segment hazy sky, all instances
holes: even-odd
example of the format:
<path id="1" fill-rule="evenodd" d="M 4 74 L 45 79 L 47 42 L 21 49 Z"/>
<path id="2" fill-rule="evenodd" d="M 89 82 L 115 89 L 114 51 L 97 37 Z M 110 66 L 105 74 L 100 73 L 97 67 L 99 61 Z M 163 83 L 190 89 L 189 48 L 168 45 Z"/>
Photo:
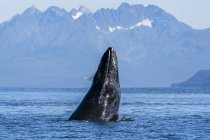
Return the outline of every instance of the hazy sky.
<path id="1" fill-rule="evenodd" d="M 57 6 L 61 8 L 63 8 L 69 11 L 73 8 L 77 8 L 81 5 L 83 5 L 88 8 L 94 11 L 103 7 L 106 8 L 116 8 L 123 2 L 127 2 L 131 4 L 134 4 L 139 3 L 144 5 L 153 4 L 158 6 L 162 8 L 173 15 L 179 20 L 184 22 L 190 25 L 195 28 L 199 29 L 208 28 L 210 27 L 210 0 L 0 0 L 0 23 L 6 20 L 10 19 L 10 18 L 18 13 L 22 13 L 24 10 L 33 5 L 35 6 L 42 11 L 47 9 L 50 6 Z"/>

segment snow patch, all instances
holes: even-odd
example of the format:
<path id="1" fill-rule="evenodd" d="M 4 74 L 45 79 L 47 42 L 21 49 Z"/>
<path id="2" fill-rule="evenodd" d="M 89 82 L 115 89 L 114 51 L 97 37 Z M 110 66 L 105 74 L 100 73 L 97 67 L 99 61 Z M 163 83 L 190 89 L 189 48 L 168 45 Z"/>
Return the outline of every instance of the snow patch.
<path id="1" fill-rule="evenodd" d="M 116 31 L 114 30 L 119 30 L 124 29 L 124 28 L 120 26 L 117 26 L 113 27 L 109 27 L 109 31 L 112 32 Z"/>
<path id="2" fill-rule="evenodd" d="M 90 10 L 83 6 L 79 6 L 81 7 L 77 10 L 76 9 L 72 9 L 72 11 L 70 13 L 73 19 L 77 19 L 81 17 L 82 15 L 91 13 L 91 10 Z"/>
<path id="3" fill-rule="evenodd" d="M 147 26 L 151 28 L 152 28 L 152 23 L 153 21 L 147 18 L 148 19 L 145 19 L 136 24 L 136 25 L 129 27 L 129 29 L 133 29 L 137 27 L 143 26 Z"/>
<path id="4" fill-rule="evenodd" d="M 96 29 L 99 30 L 100 30 L 100 27 L 96 26 Z"/>
<path id="5" fill-rule="evenodd" d="M 117 30 L 127 30 L 134 29 L 141 26 L 144 26 L 152 28 L 152 23 L 153 21 L 147 18 L 148 19 L 145 19 L 132 26 L 128 27 L 123 27 L 119 26 L 111 27 L 108 28 L 109 32 L 113 32 Z"/>
<path id="6" fill-rule="evenodd" d="M 81 12 L 77 12 L 76 14 L 72 16 L 73 19 L 77 19 L 84 14 Z"/>

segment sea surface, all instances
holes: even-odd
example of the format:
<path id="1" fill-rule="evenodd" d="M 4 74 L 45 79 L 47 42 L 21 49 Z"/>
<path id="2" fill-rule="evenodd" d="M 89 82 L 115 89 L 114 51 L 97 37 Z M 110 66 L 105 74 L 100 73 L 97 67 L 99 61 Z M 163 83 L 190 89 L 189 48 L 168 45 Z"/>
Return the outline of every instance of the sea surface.
<path id="1" fill-rule="evenodd" d="M 5 88 L 0 90 L 0 139 L 5 140 L 15 139 L 19 140 L 28 139 L 48 139 L 52 140 L 63 139 L 100 139 L 111 140 L 120 139 L 118 140 L 127 139 L 150 140 L 150 139 L 161 140 L 210 140 L 210 89 L 194 89 L 158 88 L 142 88 L 122 89 L 121 97 L 120 116 L 123 120 L 116 122 L 88 122 L 66 121 L 84 97 L 88 89 L 9 89 Z"/>

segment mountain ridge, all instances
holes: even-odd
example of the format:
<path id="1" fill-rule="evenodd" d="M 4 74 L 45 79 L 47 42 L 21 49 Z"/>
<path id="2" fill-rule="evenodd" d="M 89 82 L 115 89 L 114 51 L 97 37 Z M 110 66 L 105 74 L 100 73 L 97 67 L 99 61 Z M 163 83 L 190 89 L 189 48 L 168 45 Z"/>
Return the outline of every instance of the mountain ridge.
<path id="1" fill-rule="evenodd" d="M 187 80 L 183 82 L 175 83 L 170 86 L 174 87 L 200 87 L 200 88 L 204 87 L 209 88 L 210 86 L 210 70 L 201 70 L 199 71 Z"/>
<path id="2" fill-rule="evenodd" d="M 90 83 L 87 79 L 92 76 L 99 62 L 98 57 L 99 59 L 105 49 L 110 46 L 114 47 L 118 54 L 122 85 L 124 87 L 168 86 L 175 81 L 189 77 L 189 75 L 200 69 L 209 69 L 210 65 L 207 61 L 210 56 L 210 28 L 203 30 L 196 30 L 188 25 L 178 21 L 175 17 L 156 6 L 150 5 L 146 7 L 140 4 L 134 5 L 123 3 L 116 9 L 100 9 L 93 13 L 89 9 L 84 7 L 69 11 L 53 6 L 42 12 L 34 7 L 29 8 L 19 15 L 14 16 L 11 20 L 0 24 L 0 61 L 1 65 L 0 78 L 0 87 L 6 87 L 10 86 L 19 87 L 87 87 Z M 82 11 L 83 8 L 83 13 L 76 16 L 75 14 Z"/>

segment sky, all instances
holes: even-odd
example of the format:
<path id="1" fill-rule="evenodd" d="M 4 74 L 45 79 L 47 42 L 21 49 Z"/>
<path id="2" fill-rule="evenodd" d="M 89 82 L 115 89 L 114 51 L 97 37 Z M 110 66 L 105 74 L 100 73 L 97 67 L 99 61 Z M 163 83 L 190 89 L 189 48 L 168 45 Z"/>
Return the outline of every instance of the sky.
<path id="1" fill-rule="evenodd" d="M 81 5 L 83 5 L 88 8 L 92 10 L 93 12 L 101 8 L 117 8 L 122 2 L 126 2 L 130 4 L 142 4 L 146 6 L 150 4 L 153 4 L 158 6 L 174 16 L 179 20 L 191 26 L 196 29 L 199 29 L 210 28 L 210 0 L 102 0 L 67 0 L 0 0 L 0 23 L 1 23 L 13 17 L 14 15 L 22 13 L 24 10 L 32 6 L 32 5 L 36 7 L 40 10 L 42 11 L 46 10 L 49 6 L 57 6 L 61 8 L 63 8 L 69 11 L 73 8 L 77 8 Z"/>

